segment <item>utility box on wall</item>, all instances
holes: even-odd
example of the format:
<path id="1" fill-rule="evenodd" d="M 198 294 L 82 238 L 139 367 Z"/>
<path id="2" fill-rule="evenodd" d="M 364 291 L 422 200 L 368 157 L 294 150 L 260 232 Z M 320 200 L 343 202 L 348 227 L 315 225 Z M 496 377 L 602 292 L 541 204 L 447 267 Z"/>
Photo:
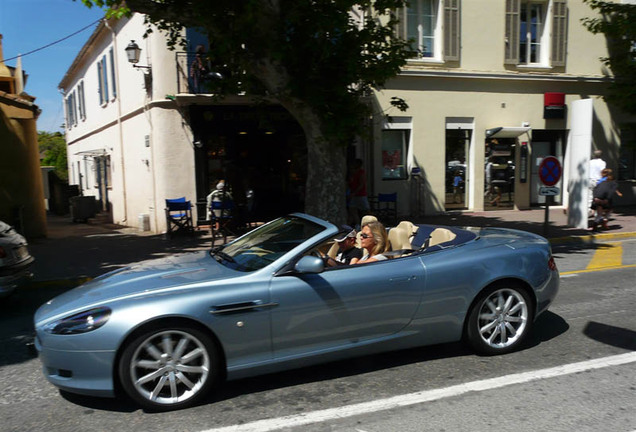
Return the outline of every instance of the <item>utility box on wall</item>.
<path id="1" fill-rule="evenodd" d="M 564 119 L 565 117 L 566 106 L 565 103 L 565 93 L 549 92 L 544 94 L 544 119 Z"/>

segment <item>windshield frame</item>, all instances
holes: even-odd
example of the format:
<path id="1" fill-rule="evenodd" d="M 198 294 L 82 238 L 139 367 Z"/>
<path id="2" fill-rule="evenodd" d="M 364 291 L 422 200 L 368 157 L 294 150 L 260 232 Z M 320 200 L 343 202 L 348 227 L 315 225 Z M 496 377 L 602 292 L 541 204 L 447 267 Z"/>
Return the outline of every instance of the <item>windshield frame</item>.
<path id="1" fill-rule="evenodd" d="M 279 217 L 243 235 L 229 243 L 211 249 L 209 253 L 211 257 L 227 268 L 241 272 L 248 273 L 259 271 L 280 261 L 280 267 L 284 266 L 289 260 L 305 250 L 308 246 L 336 233 L 337 229 L 333 224 L 305 214 L 295 213 L 290 215 Z"/>

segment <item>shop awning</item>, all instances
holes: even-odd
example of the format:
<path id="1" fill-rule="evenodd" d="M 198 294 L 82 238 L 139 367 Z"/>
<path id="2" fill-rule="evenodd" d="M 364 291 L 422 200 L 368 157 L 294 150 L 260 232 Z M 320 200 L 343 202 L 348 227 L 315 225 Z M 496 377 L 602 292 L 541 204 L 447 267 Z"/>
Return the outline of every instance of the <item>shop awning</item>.
<path id="1" fill-rule="evenodd" d="M 495 127 L 497 128 L 486 129 L 486 138 L 515 138 L 531 130 L 531 127 Z"/>

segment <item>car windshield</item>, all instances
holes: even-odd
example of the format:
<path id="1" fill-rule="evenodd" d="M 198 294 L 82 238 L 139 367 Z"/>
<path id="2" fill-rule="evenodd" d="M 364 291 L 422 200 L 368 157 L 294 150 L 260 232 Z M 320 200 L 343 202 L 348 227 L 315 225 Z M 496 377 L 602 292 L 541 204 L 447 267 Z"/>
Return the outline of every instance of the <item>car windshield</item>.
<path id="1" fill-rule="evenodd" d="M 268 265 L 303 242 L 327 228 L 299 217 L 287 216 L 275 220 L 249 233 L 233 242 L 222 247 L 211 249 L 210 254 L 221 263 L 236 270 L 247 272 L 258 270 Z"/>

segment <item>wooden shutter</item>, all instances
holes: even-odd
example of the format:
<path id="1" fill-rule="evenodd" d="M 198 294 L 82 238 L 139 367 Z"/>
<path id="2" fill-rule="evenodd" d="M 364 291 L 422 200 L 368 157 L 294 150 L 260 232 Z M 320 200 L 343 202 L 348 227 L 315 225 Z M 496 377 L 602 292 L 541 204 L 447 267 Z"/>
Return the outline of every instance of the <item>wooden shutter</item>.
<path id="1" fill-rule="evenodd" d="M 551 66 L 565 66 L 567 41 L 567 23 L 568 13 L 566 0 L 553 0 L 553 13 L 552 26 L 551 49 Z"/>
<path id="2" fill-rule="evenodd" d="M 102 86 L 102 65 L 101 61 L 97 62 L 98 83 L 99 101 L 100 105 L 101 105 L 105 102 L 104 94 Z"/>
<path id="3" fill-rule="evenodd" d="M 397 36 L 407 41 L 407 6 L 395 10 L 395 15 L 398 20 L 398 23 L 396 29 Z"/>
<path id="4" fill-rule="evenodd" d="M 444 26 L 443 30 L 444 44 L 444 61 L 460 61 L 460 37 L 461 33 L 460 22 L 460 0 L 445 0 L 444 5 Z"/>
<path id="5" fill-rule="evenodd" d="M 519 64 L 520 22 L 520 0 L 506 0 L 505 35 L 505 49 L 504 64 Z"/>

